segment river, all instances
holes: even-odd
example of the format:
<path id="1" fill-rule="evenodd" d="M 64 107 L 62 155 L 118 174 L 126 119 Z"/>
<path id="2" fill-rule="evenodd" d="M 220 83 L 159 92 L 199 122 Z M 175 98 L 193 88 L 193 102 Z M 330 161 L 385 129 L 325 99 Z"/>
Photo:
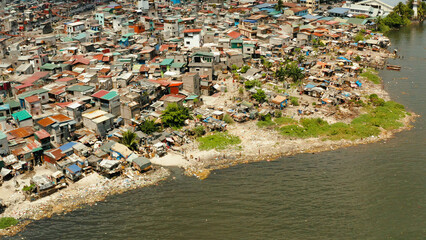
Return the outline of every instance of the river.
<path id="1" fill-rule="evenodd" d="M 392 64 L 400 65 L 404 68 L 399 72 L 385 70 L 381 72 L 387 90 L 393 99 L 403 104 L 410 110 L 422 115 L 414 125 L 414 129 L 397 134 L 394 138 L 386 141 L 316 154 L 301 154 L 272 161 L 240 165 L 217 171 L 203 181 L 183 176 L 176 170 L 175 179 L 166 181 L 156 186 L 135 190 L 119 195 L 108 197 L 106 201 L 68 213 L 32 223 L 22 232 L 9 239 L 305 239 L 423 239 L 426 235 L 426 135 L 425 127 L 426 103 L 426 33 L 425 24 L 408 27 L 389 34 L 394 47 L 398 48 L 403 59 L 390 60 Z"/>

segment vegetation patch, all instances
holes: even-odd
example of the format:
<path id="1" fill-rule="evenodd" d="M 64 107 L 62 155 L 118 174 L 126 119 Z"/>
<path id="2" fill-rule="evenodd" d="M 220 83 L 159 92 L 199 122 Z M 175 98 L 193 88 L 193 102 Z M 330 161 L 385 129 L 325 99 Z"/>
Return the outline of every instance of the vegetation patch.
<path id="1" fill-rule="evenodd" d="M 4 229 L 14 225 L 18 224 L 19 221 L 16 219 L 12 217 L 2 217 L 4 218 L 0 218 L 0 229 Z"/>
<path id="2" fill-rule="evenodd" d="M 376 71 L 372 69 L 365 69 L 367 70 L 359 75 L 366 78 L 367 78 L 367 79 L 375 84 L 380 84 L 381 82 L 381 80 L 379 76 L 378 75 L 377 71 Z"/>
<path id="3" fill-rule="evenodd" d="M 280 134 L 291 137 L 303 138 L 318 137 L 331 140 L 338 140 L 343 139 L 354 140 L 378 135 L 381 131 L 381 129 L 390 130 L 396 129 L 402 127 L 403 125 L 399 120 L 403 118 L 407 113 L 402 105 L 392 101 L 388 101 L 376 107 L 369 109 L 368 113 L 361 115 L 353 120 L 350 124 L 340 123 L 330 124 L 320 118 L 306 119 L 302 119 L 298 122 L 289 122 L 289 125 L 278 128 Z"/>
<path id="4" fill-rule="evenodd" d="M 237 145 L 241 143 L 241 139 L 237 136 L 232 135 L 226 132 L 219 132 L 212 135 L 202 137 L 197 139 L 199 143 L 199 149 L 202 150 L 210 150 L 212 149 L 221 150 L 233 145 Z"/>
<path id="5" fill-rule="evenodd" d="M 293 124 L 297 123 L 297 121 L 291 118 L 287 117 L 278 117 L 280 118 L 276 118 L 275 117 L 274 122 L 279 125 L 284 125 Z"/>

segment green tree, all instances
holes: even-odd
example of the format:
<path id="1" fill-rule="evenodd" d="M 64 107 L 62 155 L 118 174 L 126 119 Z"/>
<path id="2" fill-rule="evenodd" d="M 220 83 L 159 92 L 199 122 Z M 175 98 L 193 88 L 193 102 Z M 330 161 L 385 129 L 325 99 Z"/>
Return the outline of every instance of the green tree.
<path id="1" fill-rule="evenodd" d="M 274 75 L 277 80 L 281 82 L 284 82 L 286 77 L 286 72 L 284 68 L 282 67 L 279 68 L 275 71 Z"/>
<path id="2" fill-rule="evenodd" d="M 190 109 L 180 105 L 173 103 L 168 105 L 166 109 L 161 116 L 162 121 L 165 126 L 172 127 L 182 127 L 184 124 L 185 120 L 193 118 L 191 116 Z"/>
<path id="3" fill-rule="evenodd" d="M 251 67 L 246 65 L 242 67 L 240 71 L 242 73 L 246 73 L 250 68 Z"/>
<path id="4" fill-rule="evenodd" d="M 122 134 L 123 136 L 121 140 L 120 139 L 120 143 L 124 145 L 130 149 L 131 150 L 137 150 L 138 146 L 137 137 L 136 133 L 133 132 L 129 130 Z"/>
<path id="5" fill-rule="evenodd" d="M 262 89 L 258 89 L 256 93 L 252 95 L 253 98 L 260 103 L 261 103 L 265 102 L 266 98 L 266 94 L 265 93 Z"/>
<path id="6" fill-rule="evenodd" d="M 154 132 L 158 131 L 159 128 L 158 127 L 153 120 L 146 120 L 138 126 L 138 129 L 143 132 L 147 134 L 150 134 Z"/>
<path id="7" fill-rule="evenodd" d="M 289 63 L 291 64 L 287 64 L 285 70 L 287 78 L 288 77 L 292 79 L 294 81 L 292 82 L 299 83 L 305 76 L 302 70 L 298 67 L 296 63 Z"/>
<path id="8" fill-rule="evenodd" d="M 275 6 L 275 10 L 280 11 L 284 8 L 283 1 L 282 0 L 278 0 L 277 4 Z"/>

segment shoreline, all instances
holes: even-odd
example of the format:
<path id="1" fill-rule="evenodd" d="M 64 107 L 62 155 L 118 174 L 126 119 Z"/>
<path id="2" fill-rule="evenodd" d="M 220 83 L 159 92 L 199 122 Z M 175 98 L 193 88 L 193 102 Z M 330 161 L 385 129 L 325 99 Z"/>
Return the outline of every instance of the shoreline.
<path id="1" fill-rule="evenodd" d="M 244 123 L 238 123 L 229 126 L 228 131 L 232 134 L 238 136 L 242 139 L 241 148 L 232 148 L 219 151 L 214 150 L 204 151 L 198 150 L 196 141 L 184 146 L 186 155 L 196 157 L 189 159 L 182 154 L 171 151 L 164 157 L 151 159 L 153 163 L 158 166 L 153 171 L 137 176 L 135 172 L 130 172 L 114 179 L 105 179 L 96 173 L 92 173 L 76 183 L 63 190 L 33 202 L 21 199 L 9 206 L 0 216 L 13 217 L 20 220 L 19 224 L 0 231 L 0 236 L 12 236 L 17 234 L 33 221 L 51 217 L 55 214 L 64 214 L 84 206 L 93 205 L 111 195 L 118 194 L 135 189 L 153 185 L 167 179 L 170 175 L 170 171 L 164 167 L 177 166 L 184 169 L 184 174 L 188 176 L 195 176 L 201 180 L 207 178 L 212 171 L 237 165 L 262 161 L 272 161 L 281 157 L 290 156 L 302 153 L 317 153 L 364 144 L 374 143 L 392 138 L 396 133 L 411 129 L 411 124 L 419 116 L 414 113 L 406 111 L 412 115 L 407 115 L 402 119 L 403 127 L 387 131 L 383 130 L 379 135 L 357 140 L 324 140 L 320 138 L 310 138 L 304 139 L 281 136 L 278 132 L 272 129 L 256 127 L 256 121 L 251 121 Z M 365 93 L 375 93 L 386 100 L 390 100 L 389 94 L 384 89 L 383 81 L 379 84 L 373 84 L 367 80 L 365 86 Z M 231 91 L 221 96 L 219 100 L 224 100 L 236 93 L 237 89 L 232 83 L 232 79 L 228 79 L 227 83 Z M 333 117 L 324 117 L 328 121 L 345 122 L 341 119 L 337 120 Z M 389 53 L 385 53 L 384 62 L 393 55 Z M 289 108 L 288 113 L 295 112 L 297 108 Z M 231 92 L 233 88 L 235 93 Z"/>
<path id="2" fill-rule="evenodd" d="M 207 151 L 197 151 L 191 152 L 192 154 L 199 153 L 200 161 L 185 160 L 183 155 L 172 153 L 167 154 L 168 158 L 174 161 L 164 163 L 161 158 L 157 159 L 156 164 L 160 166 L 152 171 L 132 179 L 124 175 L 114 179 L 107 179 L 102 177 L 96 173 L 92 173 L 84 178 L 98 178 L 93 184 L 86 186 L 73 186 L 65 191 L 60 191 L 53 194 L 38 201 L 31 202 L 22 206 L 15 205 L 14 208 L 6 210 L 2 215 L 5 213 L 20 220 L 20 224 L 1 230 L 0 231 L 0 236 L 13 236 L 25 229 L 26 226 L 34 221 L 45 218 L 49 218 L 57 214 L 65 214 L 82 207 L 91 206 L 99 201 L 103 201 L 109 196 L 123 193 L 128 191 L 158 184 L 159 182 L 167 179 L 170 175 L 170 170 L 164 167 L 171 166 L 176 166 L 182 168 L 186 176 L 194 176 L 201 180 L 206 179 L 212 171 L 226 168 L 241 164 L 246 164 L 263 161 L 274 161 L 282 157 L 306 153 L 318 153 L 365 144 L 380 142 L 392 138 L 397 133 L 412 129 L 412 124 L 419 115 L 410 112 L 411 116 L 407 115 L 403 120 L 404 126 L 395 130 L 383 131 L 380 135 L 354 141 L 348 140 L 337 140 L 339 141 L 328 140 L 324 141 L 318 138 L 289 140 L 294 142 L 280 151 L 271 152 L 261 151 L 260 154 L 240 154 L 234 151 L 227 149 L 220 151 L 213 150 Z M 34 209 L 41 206 L 41 209 Z M 299 144 L 301 140 L 304 144 Z M 263 131 L 261 128 L 256 130 Z"/>

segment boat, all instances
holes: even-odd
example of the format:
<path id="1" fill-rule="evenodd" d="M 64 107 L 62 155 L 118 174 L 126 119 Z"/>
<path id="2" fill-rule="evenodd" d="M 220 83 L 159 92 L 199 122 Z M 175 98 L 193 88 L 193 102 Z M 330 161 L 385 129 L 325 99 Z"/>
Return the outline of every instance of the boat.
<path id="1" fill-rule="evenodd" d="M 387 65 L 386 69 L 387 68 L 389 70 L 393 70 L 400 71 L 401 69 L 401 67 L 397 65 Z"/>

